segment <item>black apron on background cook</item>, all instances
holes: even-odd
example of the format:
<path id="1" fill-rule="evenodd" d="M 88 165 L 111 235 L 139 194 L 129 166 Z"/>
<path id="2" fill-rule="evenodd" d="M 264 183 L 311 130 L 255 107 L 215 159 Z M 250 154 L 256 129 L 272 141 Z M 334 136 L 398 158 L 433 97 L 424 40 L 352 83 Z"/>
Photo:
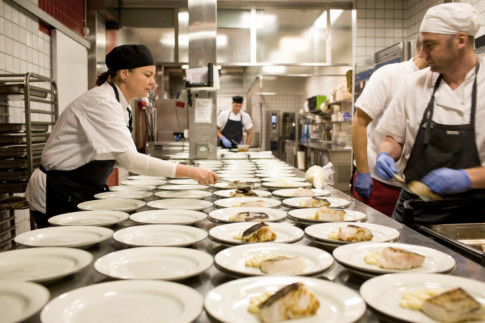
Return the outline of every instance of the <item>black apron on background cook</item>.
<path id="1" fill-rule="evenodd" d="M 477 62 L 473 87 L 470 117 L 470 123 L 463 125 L 444 125 L 432 121 L 434 106 L 435 95 L 443 76 L 440 74 L 435 84 L 431 98 L 425 110 L 410 157 L 404 170 L 405 179 L 408 183 L 415 180 L 420 180 L 431 171 L 443 167 L 455 169 L 463 169 L 482 166 L 476 144 L 475 133 L 475 120 L 477 89 L 476 80 L 479 66 Z M 440 206 L 438 201 L 435 207 L 413 211 L 413 223 L 426 225 L 446 223 L 469 223 L 485 221 L 485 209 L 478 207 L 478 198 L 485 198 L 485 190 L 472 189 L 462 193 L 449 195 L 450 198 L 468 200 L 477 198 L 477 204 L 466 203 L 466 205 Z M 409 222 L 404 217 L 403 205 L 406 200 L 417 199 L 417 196 L 405 190 L 402 190 L 392 217 L 401 222 Z"/>
<path id="2" fill-rule="evenodd" d="M 230 112 L 225 126 L 222 130 L 221 132 L 224 137 L 231 141 L 232 147 L 230 148 L 237 148 L 237 145 L 233 142 L 240 143 L 242 139 L 243 133 L 242 114 L 240 114 L 240 119 L 239 121 L 231 120 L 229 118 L 231 113 Z"/>
<path id="3" fill-rule="evenodd" d="M 93 200 L 95 194 L 105 191 L 109 191 L 106 182 L 113 169 L 115 164 L 115 160 L 96 160 L 90 162 L 75 169 L 67 171 L 57 170 L 46 171 L 41 165 L 41 170 L 47 175 L 46 184 L 46 214 L 47 218 L 60 214 L 78 210 L 77 205 L 82 202 L 89 200 Z M 120 103 L 118 91 L 114 84 L 110 83 L 115 93 L 116 98 Z"/>

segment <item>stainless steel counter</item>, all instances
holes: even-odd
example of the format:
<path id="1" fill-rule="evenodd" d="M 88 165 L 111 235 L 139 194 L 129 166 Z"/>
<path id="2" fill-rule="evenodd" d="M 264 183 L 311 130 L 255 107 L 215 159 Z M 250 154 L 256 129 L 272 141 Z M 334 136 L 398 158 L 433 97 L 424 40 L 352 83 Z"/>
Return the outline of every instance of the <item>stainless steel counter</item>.
<path id="1" fill-rule="evenodd" d="M 401 235 L 399 242 L 424 246 L 436 249 L 448 254 L 456 260 L 457 268 L 451 275 L 456 275 L 485 281 L 485 270 L 477 263 L 467 258 L 431 239 L 401 224 L 364 204 L 334 189 L 332 195 L 340 198 L 351 199 L 351 209 L 366 213 L 368 217 L 366 222 L 379 224 L 394 228 L 400 231 Z M 127 248 L 112 238 L 87 250 L 93 254 L 94 258 L 93 262 L 79 273 L 46 285 L 51 293 L 51 299 L 61 294 L 84 286 L 112 280 L 96 272 L 93 266 L 94 261 L 100 257 L 114 251 Z M 212 266 L 209 270 L 199 275 L 179 282 L 195 289 L 205 296 L 210 290 L 219 285 L 235 279 Z M 317 277 L 335 282 L 349 287 L 358 291 L 365 278 L 356 277 L 343 267 L 337 263 L 332 268 Z M 226 247 L 206 239 L 196 244 L 192 248 L 205 251 L 214 256 Z M 379 318 L 368 309 L 365 315 L 359 322 L 378 322 Z M 217 225 L 206 219 L 197 223 L 196 227 L 208 230 Z M 129 219 L 121 224 L 113 228 L 115 231 L 126 227 L 138 225 Z M 211 322 L 204 310 L 195 323 Z M 297 244 L 311 245 L 315 247 L 323 248 L 304 238 Z M 41 322 L 38 313 L 27 322 Z M 294 170 L 297 174 L 302 175 L 302 171 Z M 152 208 L 145 207 L 140 211 Z M 210 212 L 212 208 L 204 211 Z M 285 220 L 289 223 L 293 221 Z M 209 200 L 213 200 L 212 196 Z"/>

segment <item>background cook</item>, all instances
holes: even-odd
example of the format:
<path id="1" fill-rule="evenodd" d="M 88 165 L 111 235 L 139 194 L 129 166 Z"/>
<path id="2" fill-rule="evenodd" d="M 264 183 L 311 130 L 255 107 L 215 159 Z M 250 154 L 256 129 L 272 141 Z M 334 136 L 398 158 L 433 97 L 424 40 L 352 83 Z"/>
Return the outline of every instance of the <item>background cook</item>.
<path id="1" fill-rule="evenodd" d="M 221 145 L 226 148 L 236 148 L 236 144 L 243 144 L 242 140 L 243 138 L 243 130 L 245 130 L 247 134 L 246 139 L 246 145 L 250 145 L 252 137 L 252 129 L 253 125 L 250 115 L 241 110 L 243 105 L 243 97 L 239 96 L 233 96 L 232 109 L 225 110 L 220 113 L 217 119 L 217 135 Z"/>

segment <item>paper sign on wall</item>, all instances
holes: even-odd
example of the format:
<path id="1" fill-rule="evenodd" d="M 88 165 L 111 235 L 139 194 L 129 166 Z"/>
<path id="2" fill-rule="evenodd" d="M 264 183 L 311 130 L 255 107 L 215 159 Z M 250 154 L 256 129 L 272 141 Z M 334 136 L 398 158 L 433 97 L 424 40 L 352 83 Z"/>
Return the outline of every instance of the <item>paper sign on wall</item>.
<path id="1" fill-rule="evenodd" d="M 211 123 L 212 105 L 212 99 L 196 99 L 195 114 L 195 123 Z"/>

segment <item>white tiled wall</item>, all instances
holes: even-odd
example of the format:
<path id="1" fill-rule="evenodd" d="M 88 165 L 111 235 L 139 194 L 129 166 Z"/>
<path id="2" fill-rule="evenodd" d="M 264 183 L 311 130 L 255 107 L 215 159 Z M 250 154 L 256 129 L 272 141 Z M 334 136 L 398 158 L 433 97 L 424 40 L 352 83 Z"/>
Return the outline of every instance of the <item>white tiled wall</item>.
<path id="1" fill-rule="evenodd" d="M 51 43 L 50 36 L 40 31 L 39 30 L 39 21 L 19 9 L 9 1 L 0 0 L 0 74 L 24 73 L 31 72 L 39 74 L 44 76 L 51 77 Z M 9 115 L 7 120 L 1 120 L 16 123 L 25 122 L 25 116 L 23 110 L 23 101 L 9 101 Z M 30 230 L 29 210 L 16 210 L 16 222 L 17 234 L 26 231 Z M 31 108 L 41 108 L 38 103 L 33 103 Z M 46 115 L 32 121 L 41 121 L 40 118 L 50 118 Z M 38 5 L 38 0 L 30 0 L 36 5 Z"/>

